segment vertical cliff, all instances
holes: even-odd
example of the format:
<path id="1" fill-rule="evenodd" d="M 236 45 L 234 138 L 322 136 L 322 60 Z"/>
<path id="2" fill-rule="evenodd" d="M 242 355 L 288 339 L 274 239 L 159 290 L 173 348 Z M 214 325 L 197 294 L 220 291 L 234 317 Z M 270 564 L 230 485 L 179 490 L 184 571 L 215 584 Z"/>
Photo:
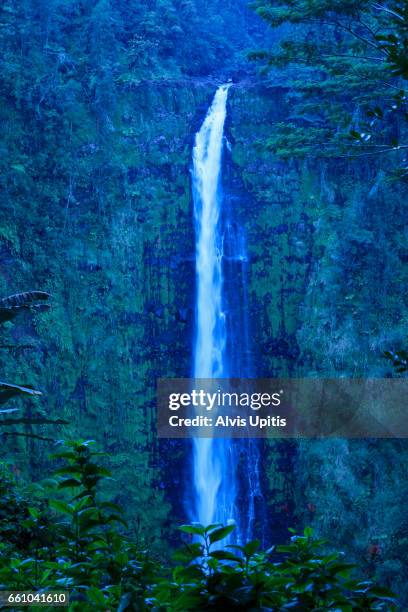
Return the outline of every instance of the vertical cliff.
<path id="1" fill-rule="evenodd" d="M 277 87 L 268 89 L 246 83 L 236 87 L 231 97 L 230 126 L 232 146 L 231 175 L 242 187 L 242 197 L 236 201 L 239 217 L 245 221 L 249 254 L 249 294 L 254 361 L 257 376 L 326 376 L 375 377 L 390 376 L 392 372 L 382 354 L 390 345 L 403 342 L 407 327 L 406 293 L 407 271 L 403 224 L 406 187 L 386 179 L 384 159 L 363 158 L 357 161 L 283 161 L 264 151 L 261 144 L 273 130 L 273 125 L 285 120 L 291 112 L 285 105 L 285 89 Z M 408 450 L 406 441 L 366 440 L 272 441 L 264 448 L 263 459 L 271 533 L 280 534 L 289 524 L 312 524 L 320 534 L 343 546 L 349 546 L 359 564 L 375 566 L 383 579 L 397 580 L 396 589 L 401 592 L 404 579 L 400 550 L 406 490 L 406 471 L 403 458 Z M 379 546 L 380 555 L 372 559 L 373 546 Z"/>

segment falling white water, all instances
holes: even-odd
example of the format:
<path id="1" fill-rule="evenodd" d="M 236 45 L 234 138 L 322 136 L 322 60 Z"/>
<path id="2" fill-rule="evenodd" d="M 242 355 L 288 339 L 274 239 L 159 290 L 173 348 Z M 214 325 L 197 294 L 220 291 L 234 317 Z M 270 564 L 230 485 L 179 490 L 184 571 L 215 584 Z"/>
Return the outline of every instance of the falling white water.
<path id="1" fill-rule="evenodd" d="M 196 307 L 196 333 L 194 359 L 194 378 L 222 378 L 227 376 L 225 362 L 226 328 L 223 307 L 223 285 L 222 262 L 223 250 L 220 218 L 222 199 L 220 193 L 220 179 L 222 163 L 223 135 L 229 84 L 219 87 L 200 130 L 196 135 L 193 153 L 193 186 L 196 239 L 196 266 L 197 284 Z M 232 468 L 231 445 L 229 440 L 205 438 L 195 438 L 194 442 L 193 472 L 195 495 L 194 519 L 205 525 L 216 522 L 226 522 L 232 517 L 235 495 L 235 480 Z"/>

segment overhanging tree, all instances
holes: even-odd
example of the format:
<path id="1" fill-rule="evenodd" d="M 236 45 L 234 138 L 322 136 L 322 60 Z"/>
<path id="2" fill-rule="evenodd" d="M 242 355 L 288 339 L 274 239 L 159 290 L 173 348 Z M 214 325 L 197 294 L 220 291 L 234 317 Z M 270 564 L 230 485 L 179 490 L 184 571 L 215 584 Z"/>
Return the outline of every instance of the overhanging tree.
<path id="1" fill-rule="evenodd" d="M 253 5 L 255 10 L 277 33 L 276 42 L 272 49 L 256 51 L 250 54 L 250 59 L 262 61 L 270 84 L 276 83 L 279 72 L 284 68 L 288 102 L 292 110 L 289 120 L 278 125 L 274 135 L 265 143 L 269 149 L 286 158 L 312 154 L 319 157 L 364 156 L 389 154 L 396 156 L 393 165 L 400 176 L 408 177 L 406 122 L 408 117 L 405 91 L 408 77 L 408 3 L 398 0 L 383 4 L 378 2 L 349 0 L 343 1 L 313 0 L 295 1 L 257 0 Z"/>

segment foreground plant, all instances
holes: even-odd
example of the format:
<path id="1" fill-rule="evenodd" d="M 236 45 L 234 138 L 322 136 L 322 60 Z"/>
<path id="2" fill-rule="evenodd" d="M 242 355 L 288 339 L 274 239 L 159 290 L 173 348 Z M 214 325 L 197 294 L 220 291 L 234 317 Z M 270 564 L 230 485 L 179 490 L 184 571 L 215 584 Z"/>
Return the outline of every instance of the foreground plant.
<path id="1" fill-rule="evenodd" d="M 318 611 L 335 610 L 345 612 L 357 610 L 394 610 L 395 600 L 392 593 L 370 581 L 362 581 L 352 578 L 354 566 L 343 561 L 341 553 L 326 554 L 323 550 L 324 541 L 313 539 L 312 529 L 306 528 L 302 536 L 294 533 L 289 544 L 262 551 L 258 540 L 252 541 L 243 546 L 230 545 L 220 548 L 218 543 L 232 532 L 234 526 L 211 525 L 207 527 L 200 525 L 185 525 L 180 528 L 183 532 L 194 535 L 199 541 L 186 544 L 174 557 L 180 563 L 173 570 L 170 578 L 161 581 L 156 587 L 151 601 L 154 609 L 175 612 L 199 610 L 279 610 Z"/>
<path id="2" fill-rule="evenodd" d="M 79 441 L 65 444 L 52 456 L 64 463 L 54 471 L 53 478 L 47 481 L 40 493 L 38 502 L 34 503 L 27 498 L 20 498 L 18 518 L 25 535 L 25 545 L 13 546 L 11 541 L 3 545 L 3 554 L 0 560 L 0 589 L 31 590 L 56 590 L 69 592 L 71 601 L 69 609 L 85 611 L 114 609 L 145 610 L 144 595 L 147 581 L 153 581 L 152 567 L 157 574 L 160 565 L 151 562 L 148 553 L 138 549 L 126 532 L 127 525 L 122 516 L 122 509 L 114 503 L 99 498 L 98 487 L 101 480 L 110 478 L 110 472 L 99 463 L 101 454 L 93 450 L 93 441 Z M 8 517 L 10 523 L 14 517 Z"/>
<path id="3" fill-rule="evenodd" d="M 19 491 L 5 469 L 0 473 L 0 552 L 0 590 L 67 591 L 70 595 L 69 610 L 84 612 L 113 610 L 142 612 L 146 611 L 165 612 L 277 610 L 314 611 L 395 610 L 395 599 L 391 592 L 368 580 L 362 581 L 352 577 L 354 566 L 343 561 L 341 553 L 327 554 L 324 550 L 324 542 L 313 538 L 312 530 L 307 527 L 301 536 L 293 532 L 289 544 L 262 551 L 258 539 L 241 546 L 227 543 L 235 525 L 182 525 L 179 530 L 189 539 L 174 555 L 174 565 L 164 564 L 152 558 L 150 554 L 136 545 L 118 505 L 100 498 L 99 486 L 102 481 L 111 477 L 109 470 L 100 464 L 100 453 L 94 450 L 92 441 L 77 441 L 63 445 L 53 457 L 62 463 L 42 488 L 38 488 L 35 500 L 31 491 Z"/>

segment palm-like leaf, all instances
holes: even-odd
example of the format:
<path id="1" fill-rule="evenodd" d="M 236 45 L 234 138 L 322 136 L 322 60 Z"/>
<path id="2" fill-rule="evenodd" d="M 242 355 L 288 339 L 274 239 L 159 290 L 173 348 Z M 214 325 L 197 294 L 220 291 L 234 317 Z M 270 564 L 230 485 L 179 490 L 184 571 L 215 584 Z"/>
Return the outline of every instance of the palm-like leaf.
<path id="1" fill-rule="evenodd" d="M 29 291 L 8 296 L 0 300 L 0 324 L 13 319 L 21 312 L 28 309 L 40 311 L 49 309 L 50 305 L 45 303 L 50 297 L 49 293 L 42 291 Z"/>
<path id="2" fill-rule="evenodd" d="M 0 405 L 5 403 L 11 398 L 19 395 L 38 396 L 43 394 L 39 391 L 31 388 L 18 385 L 11 384 L 4 382 L 0 382 Z"/>

